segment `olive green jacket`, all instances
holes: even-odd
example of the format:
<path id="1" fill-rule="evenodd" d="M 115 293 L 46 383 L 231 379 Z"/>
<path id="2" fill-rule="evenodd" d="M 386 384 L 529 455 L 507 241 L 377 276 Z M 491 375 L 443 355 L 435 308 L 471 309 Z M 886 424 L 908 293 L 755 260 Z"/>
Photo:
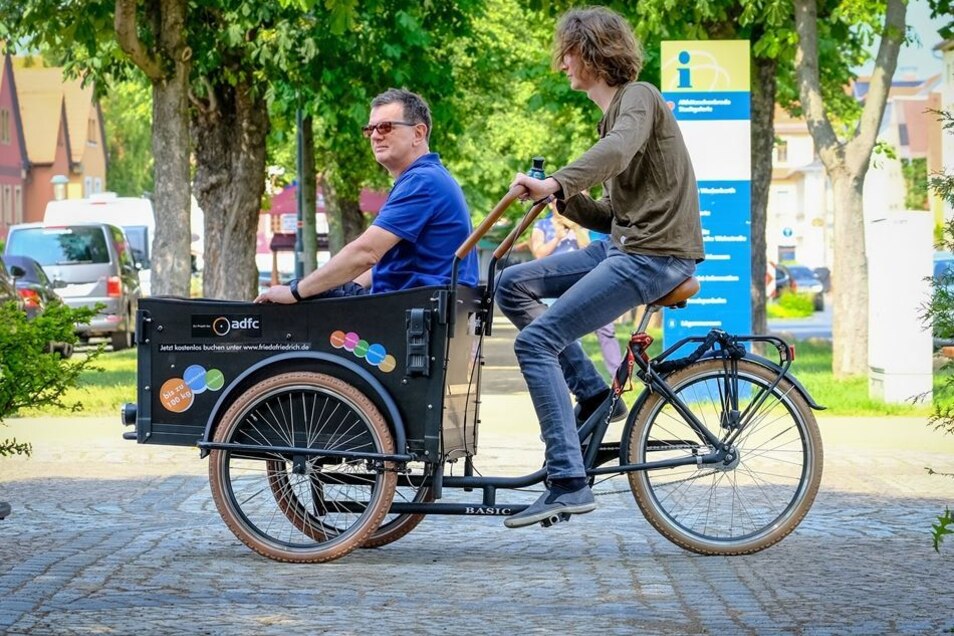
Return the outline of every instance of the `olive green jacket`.
<path id="1" fill-rule="evenodd" d="M 690 158 L 677 123 L 670 109 L 657 89 L 646 82 L 633 82 L 619 87 L 599 125 L 600 140 L 574 162 L 552 174 L 563 190 L 557 208 L 568 217 L 593 230 L 611 234 L 615 244 L 626 252 L 693 259 L 699 263 L 704 257 L 697 186 Z M 589 189 L 599 183 L 603 184 L 604 197 L 594 201 L 587 194 Z"/>

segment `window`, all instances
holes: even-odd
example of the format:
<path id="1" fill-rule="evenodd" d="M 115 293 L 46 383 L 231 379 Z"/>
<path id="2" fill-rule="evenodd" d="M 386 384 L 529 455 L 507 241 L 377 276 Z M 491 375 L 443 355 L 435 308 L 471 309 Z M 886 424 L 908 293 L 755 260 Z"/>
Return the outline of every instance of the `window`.
<path id="1" fill-rule="evenodd" d="M 84 195 L 83 193 L 84 198 L 88 198 L 93 192 L 93 177 L 85 177 L 84 180 Z"/>
<path id="2" fill-rule="evenodd" d="M 22 187 L 18 185 L 19 186 L 14 186 L 14 206 L 13 210 L 14 218 L 14 223 L 23 223 L 23 204 Z"/>
<path id="3" fill-rule="evenodd" d="M 8 225 L 12 225 L 14 222 L 14 215 L 12 197 L 12 187 L 9 185 L 4 185 L 2 191 L 2 204 L 0 204 L 0 209 L 2 207 L 3 217 Z"/>
<path id="4" fill-rule="evenodd" d="M 779 140 L 776 144 L 774 150 L 774 163 L 779 164 L 785 164 L 788 162 L 787 149 L 788 145 L 786 141 Z"/>
<path id="5" fill-rule="evenodd" d="M 93 146 L 97 146 L 98 133 L 97 135 L 98 129 L 96 119 L 92 116 L 88 121 L 87 144 Z"/>
<path id="6" fill-rule="evenodd" d="M 0 109 L 0 143 L 7 144 L 11 143 L 11 112 L 7 109 Z"/>
<path id="7" fill-rule="evenodd" d="M 96 176 L 93 181 L 93 193 L 99 193 L 103 191 L 102 179 Z"/>

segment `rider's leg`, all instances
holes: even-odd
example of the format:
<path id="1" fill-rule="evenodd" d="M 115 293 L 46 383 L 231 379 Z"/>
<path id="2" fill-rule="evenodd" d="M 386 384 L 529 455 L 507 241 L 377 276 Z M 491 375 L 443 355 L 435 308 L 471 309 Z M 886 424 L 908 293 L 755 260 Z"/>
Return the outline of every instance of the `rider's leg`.
<path id="1" fill-rule="evenodd" d="M 511 527 L 530 525 L 554 513 L 578 513 L 591 511 L 596 506 L 588 490 L 572 497 L 561 490 L 585 477 L 581 448 L 569 396 L 562 387 L 562 372 L 558 359 L 559 354 L 574 346 L 577 338 L 605 324 L 628 309 L 664 294 L 691 273 L 692 262 L 677 260 L 680 266 L 674 267 L 670 258 L 626 254 L 612 247 L 607 258 L 568 289 L 549 309 L 520 332 L 515 343 L 515 351 L 530 392 L 546 445 L 547 471 L 551 486 L 530 508 L 509 518 L 505 524 Z M 585 355 L 584 360 L 591 370 L 584 377 L 596 377 L 596 388 L 602 390 L 605 384 Z"/>
<path id="2" fill-rule="evenodd" d="M 577 281 L 591 271 L 605 259 L 608 243 L 604 241 L 592 243 L 582 250 L 560 254 L 506 268 L 501 274 L 497 282 L 495 298 L 497 307 L 521 330 L 541 316 L 548 308 L 543 299 L 558 298 Z M 580 402 L 593 398 L 598 399 L 607 388 L 589 362 L 581 347 L 578 345 L 560 353 L 559 362 L 567 385 Z"/>

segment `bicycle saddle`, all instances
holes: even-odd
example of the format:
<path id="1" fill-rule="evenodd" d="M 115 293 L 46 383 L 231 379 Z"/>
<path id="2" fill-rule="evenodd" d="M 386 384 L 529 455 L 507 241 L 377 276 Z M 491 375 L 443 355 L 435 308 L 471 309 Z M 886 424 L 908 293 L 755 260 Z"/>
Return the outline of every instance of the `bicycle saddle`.
<path id="1" fill-rule="evenodd" d="M 693 276 L 686 279 L 665 295 L 652 303 L 652 305 L 673 308 L 682 308 L 686 306 L 686 300 L 695 295 L 700 290 L 700 284 L 697 278 Z"/>

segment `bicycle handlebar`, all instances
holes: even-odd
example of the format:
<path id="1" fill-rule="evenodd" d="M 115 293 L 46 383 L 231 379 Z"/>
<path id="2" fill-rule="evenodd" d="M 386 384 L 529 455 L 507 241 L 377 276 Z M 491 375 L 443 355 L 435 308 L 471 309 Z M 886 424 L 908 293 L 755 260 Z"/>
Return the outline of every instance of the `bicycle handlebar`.
<path id="1" fill-rule="evenodd" d="M 490 213 L 467 238 L 455 252 L 457 260 L 463 260 L 469 252 L 497 221 L 510 205 L 517 200 L 524 190 L 523 186 L 518 185 L 511 188 Z"/>

